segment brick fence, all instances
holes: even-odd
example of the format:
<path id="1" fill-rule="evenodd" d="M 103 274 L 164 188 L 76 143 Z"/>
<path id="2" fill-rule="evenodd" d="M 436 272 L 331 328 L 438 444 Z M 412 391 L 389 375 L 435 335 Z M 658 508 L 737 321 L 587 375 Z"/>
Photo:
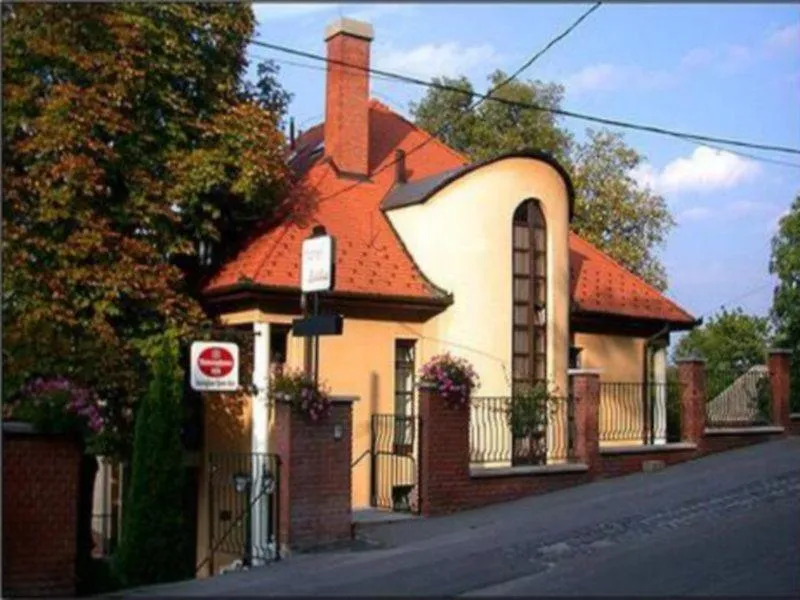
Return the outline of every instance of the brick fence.
<path id="1" fill-rule="evenodd" d="M 80 470 L 82 451 L 78 441 L 67 437 L 38 435 L 29 426 L 19 423 L 3 423 L 3 596 L 48 596 L 69 597 L 75 594 L 76 574 L 78 509 Z"/>
<path id="2" fill-rule="evenodd" d="M 280 402 L 276 405 L 275 424 L 275 450 L 280 456 L 282 464 L 279 484 L 280 532 L 282 552 L 306 549 L 310 547 L 350 539 L 352 520 L 351 493 L 352 425 L 352 398 L 336 397 L 333 402 L 331 416 L 323 422 L 310 423 L 294 412 L 289 404 Z"/>
<path id="3" fill-rule="evenodd" d="M 710 429 L 706 427 L 706 379 L 705 364 L 702 360 L 692 359 L 680 362 L 678 368 L 681 385 L 681 439 L 680 443 L 612 448 L 599 448 L 599 374 L 591 371 L 576 371 L 572 378 L 575 421 L 574 462 L 529 467 L 477 468 L 470 466 L 469 429 L 470 409 L 452 408 L 431 388 L 422 388 L 420 394 L 420 495 L 422 515 L 428 516 L 458 511 L 586 483 L 592 480 L 654 470 L 714 453 L 770 440 L 788 434 L 798 424 L 789 414 L 789 380 L 790 354 L 784 351 L 771 351 L 768 364 L 772 398 L 772 426 L 729 429 Z"/>
<path id="4" fill-rule="evenodd" d="M 790 416 L 789 435 L 800 435 L 800 413 L 792 413 Z"/>

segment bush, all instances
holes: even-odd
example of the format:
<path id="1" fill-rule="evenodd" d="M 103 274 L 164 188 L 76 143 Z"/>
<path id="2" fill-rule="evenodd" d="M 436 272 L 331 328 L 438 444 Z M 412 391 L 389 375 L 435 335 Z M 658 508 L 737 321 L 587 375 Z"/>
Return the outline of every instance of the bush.
<path id="1" fill-rule="evenodd" d="M 439 395 L 449 404 L 454 407 L 468 406 L 472 392 L 480 386 L 480 380 L 471 363 L 465 359 L 445 353 L 431 358 L 422 368 L 420 372 L 420 383 L 434 386 Z"/>
<path id="2" fill-rule="evenodd" d="M 181 420 L 181 395 L 182 377 L 177 362 L 177 347 L 166 338 L 155 360 L 154 372 L 149 391 L 136 416 L 131 482 L 125 507 L 122 536 L 116 563 L 124 586 L 135 586 L 173 581 L 193 576 L 187 568 L 185 547 L 186 543 L 182 501 L 183 487 L 182 445 L 180 436 Z"/>
<path id="3" fill-rule="evenodd" d="M 306 374 L 298 370 L 285 370 L 281 369 L 273 372 L 271 390 L 271 399 L 279 401 L 289 402 L 296 413 L 311 421 L 318 421 L 329 416 L 331 408 L 331 399 L 326 387 L 318 385 Z"/>

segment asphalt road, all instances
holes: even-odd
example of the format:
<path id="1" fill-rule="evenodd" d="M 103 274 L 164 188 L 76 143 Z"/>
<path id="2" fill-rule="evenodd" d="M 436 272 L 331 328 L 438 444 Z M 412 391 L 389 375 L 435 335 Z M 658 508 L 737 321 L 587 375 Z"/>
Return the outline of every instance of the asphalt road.
<path id="1" fill-rule="evenodd" d="M 649 474 L 643 473 L 441 518 L 394 523 L 364 530 L 372 549 L 299 556 L 254 571 L 138 590 L 127 595 L 226 596 L 316 595 L 362 596 L 399 595 L 477 596 L 720 595 L 800 597 L 800 438 L 789 439 L 721 454 Z"/>

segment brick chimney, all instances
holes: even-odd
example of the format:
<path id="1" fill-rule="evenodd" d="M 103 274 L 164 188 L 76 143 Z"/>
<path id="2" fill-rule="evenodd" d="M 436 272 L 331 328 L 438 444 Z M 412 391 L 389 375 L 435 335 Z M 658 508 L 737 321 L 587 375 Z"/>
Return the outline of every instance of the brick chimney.
<path id="1" fill-rule="evenodd" d="M 341 173 L 356 177 L 365 177 L 369 175 L 369 134 L 368 111 L 369 89 L 370 46 L 374 31 L 370 24 L 342 17 L 326 28 L 327 56 L 329 60 L 355 65 L 355 68 L 332 62 L 327 62 L 326 102 L 324 132 L 325 153 Z"/>

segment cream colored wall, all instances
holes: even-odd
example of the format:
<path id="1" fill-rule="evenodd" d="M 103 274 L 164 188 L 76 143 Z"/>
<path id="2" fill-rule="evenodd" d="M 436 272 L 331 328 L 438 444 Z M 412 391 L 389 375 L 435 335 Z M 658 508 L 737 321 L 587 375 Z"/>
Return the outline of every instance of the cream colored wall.
<path id="1" fill-rule="evenodd" d="M 209 553 L 209 538 L 208 453 L 248 453 L 251 449 L 251 412 L 252 408 L 251 395 L 244 393 L 203 394 L 204 408 L 204 446 L 198 488 L 197 559 L 198 563 L 206 559 Z M 259 310 L 249 310 L 222 316 L 222 322 L 229 325 L 238 325 L 256 322 L 267 322 L 277 324 L 290 324 L 292 317 L 284 315 L 268 315 Z M 292 367 L 302 366 L 302 340 L 290 336 L 287 343 L 287 363 Z M 218 571 L 220 566 L 242 557 L 220 555 L 218 552 L 215 556 L 215 567 Z M 240 383 L 246 384 L 250 374 L 242 372 Z M 200 574 L 202 576 L 209 575 L 204 567 Z"/>
<path id="2" fill-rule="evenodd" d="M 352 472 L 352 501 L 355 508 L 369 506 L 370 478 L 370 423 L 372 414 L 394 412 L 394 348 L 396 339 L 417 339 L 417 371 L 420 365 L 420 354 L 431 354 L 430 346 L 435 343 L 424 339 L 421 326 L 400 321 L 382 321 L 348 318 L 344 320 L 343 335 L 320 338 L 320 381 L 326 384 L 334 395 L 358 396 L 359 400 L 353 404 L 353 462 L 358 461 Z M 206 452 L 249 452 L 251 441 L 251 401 L 248 395 L 215 394 L 205 397 L 205 428 Z M 199 491 L 200 499 L 198 530 L 198 560 L 202 560 L 208 553 L 208 495 L 207 466 L 204 462 Z M 293 316 L 268 314 L 257 310 L 225 316 L 224 322 L 232 324 L 248 323 L 250 319 L 273 324 L 291 323 Z M 304 340 L 289 334 L 287 346 L 287 367 L 302 368 L 304 359 Z M 232 560 L 237 557 L 220 557 L 217 563 Z"/>
<path id="3" fill-rule="evenodd" d="M 575 333 L 575 345 L 582 348 L 581 357 L 581 367 L 589 369 L 600 369 L 600 382 L 619 383 L 638 383 L 643 381 L 643 368 L 645 339 L 636 337 Z M 601 435 L 601 446 L 635 445 L 641 443 L 642 434 L 643 409 L 640 396 L 633 396 L 640 391 L 625 387 L 601 388 L 599 424 Z M 616 435 L 614 440 L 603 440 L 604 435 L 626 433 L 622 438 Z"/>
<path id="4" fill-rule="evenodd" d="M 527 158 L 512 158 L 502 160 L 472 172 L 446 187 L 425 203 L 388 211 L 387 215 L 422 271 L 437 285 L 454 294 L 455 304 L 426 324 L 427 334 L 440 343 L 426 347 L 433 353 L 445 349 L 470 360 L 483 380 L 479 395 L 509 395 L 512 349 L 512 222 L 514 210 L 526 199 L 533 198 L 540 200 L 547 224 L 548 276 L 547 317 L 548 353 L 547 378 L 561 391 L 566 391 L 569 341 L 569 253 L 568 244 L 569 210 L 566 186 L 558 172 L 544 162 Z"/>
<path id="5" fill-rule="evenodd" d="M 643 375 L 642 368 L 644 357 L 644 338 L 598 334 L 575 333 L 575 346 L 582 348 L 581 357 L 581 367 L 588 369 L 601 369 L 600 377 L 601 381 L 618 382 L 641 382 Z"/>

